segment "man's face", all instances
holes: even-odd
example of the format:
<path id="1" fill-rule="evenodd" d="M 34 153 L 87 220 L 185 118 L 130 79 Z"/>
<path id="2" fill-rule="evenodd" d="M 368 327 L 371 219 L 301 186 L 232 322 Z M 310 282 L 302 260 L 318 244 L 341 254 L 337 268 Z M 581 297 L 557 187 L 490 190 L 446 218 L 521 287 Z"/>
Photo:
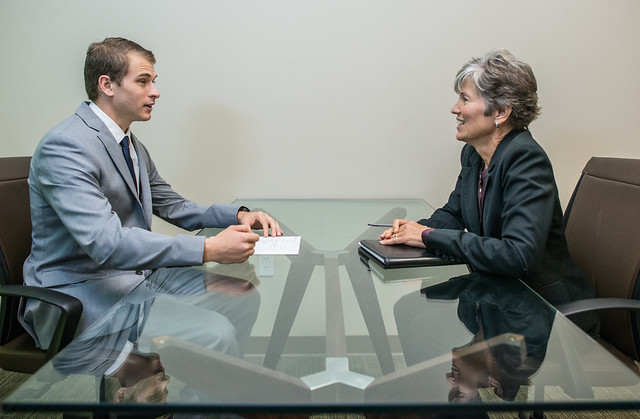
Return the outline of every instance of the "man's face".
<path id="1" fill-rule="evenodd" d="M 146 121 L 150 119 L 153 106 L 160 95 L 155 85 L 156 74 L 153 64 L 138 53 L 131 51 L 128 55 L 129 65 L 128 72 L 118 85 L 116 82 L 112 84 L 113 95 L 112 108 L 115 114 L 111 117 L 125 131 L 129 128 L 130 124 L 135 121 Z"/>

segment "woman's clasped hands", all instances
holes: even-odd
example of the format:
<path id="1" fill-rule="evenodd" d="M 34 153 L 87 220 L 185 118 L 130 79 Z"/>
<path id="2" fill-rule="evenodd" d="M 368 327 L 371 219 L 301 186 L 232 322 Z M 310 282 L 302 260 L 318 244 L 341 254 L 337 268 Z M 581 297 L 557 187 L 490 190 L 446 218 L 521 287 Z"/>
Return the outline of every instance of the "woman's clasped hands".
<path id="1" fill-rule="evenodd" d="M 415 247 L 420 247 L 424 248 L 426 247 L 422 239 L 422 232 L 430 228 L 416 222 L 405 219 L 395 219 L 392 227 L 384 231 L 380 236 L 380 243 L 384 245 L 389 245 L 404 244 Z"/>

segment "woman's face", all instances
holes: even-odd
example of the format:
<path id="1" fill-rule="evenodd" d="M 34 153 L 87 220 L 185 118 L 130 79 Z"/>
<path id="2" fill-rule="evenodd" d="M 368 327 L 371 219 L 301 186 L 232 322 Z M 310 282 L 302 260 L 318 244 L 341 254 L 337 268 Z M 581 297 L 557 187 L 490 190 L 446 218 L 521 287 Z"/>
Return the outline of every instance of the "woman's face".
<path id="1" fill-rule="evenodd" d="M 466 403 L 480 399 L 479 388 L 489 387 L 489 372 L 487 366 L 487 359 L 490 353 L 484 340 L 472 346 L 460 349 L 454 349 L 452 352 L 452 360 L 451 371 L 446 374 L 446 378 L 452 387 L 453 401 L 457 403 Z"/>
<path id="2" fill-rule="evenodd" d="M 456 117 L 457 123 L 458 121 L 456 139 L 467 143 L 473 146 L 481 144 L 485 141 L 490 140 L 496 128 L 495 123 L 496 115 L 492 114 L 488 116 L 484 115 L 485 107 L 485 102 L 480 94 L 471 78 L 467 78 L 462 84 L 457 101 L 451 110 Z"/>

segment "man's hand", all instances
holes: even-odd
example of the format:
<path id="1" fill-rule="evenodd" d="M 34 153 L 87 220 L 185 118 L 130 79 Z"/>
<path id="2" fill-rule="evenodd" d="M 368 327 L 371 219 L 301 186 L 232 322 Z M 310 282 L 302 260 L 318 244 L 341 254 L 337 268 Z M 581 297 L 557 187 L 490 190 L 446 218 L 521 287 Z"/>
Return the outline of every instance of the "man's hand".
<path id="1" fill-rule="evenodd" d="M 232 263 L 240 263 L 246 261 L 254 252 L 255 243 L 259 240 L 259 236 L 251 231 L 250 227 L 245 225 L 235 225 L 227 228 L 215 236 L 206 239 L 203 257 L 203 262 L 207 262 L 212 261 L 225 264 Z"/>
<path id="2" fill-rule="evenodd" d="M 278 224 L 273 218 L 266 213 L 260 211 L 254 212 L 239 211 L 237 216 L 239 224 L 245 225 L 253 229 L 262 229 L 265 237 L 267 237 L 270 231 L 271 236 L 282 236 L 283 233 Z"/>

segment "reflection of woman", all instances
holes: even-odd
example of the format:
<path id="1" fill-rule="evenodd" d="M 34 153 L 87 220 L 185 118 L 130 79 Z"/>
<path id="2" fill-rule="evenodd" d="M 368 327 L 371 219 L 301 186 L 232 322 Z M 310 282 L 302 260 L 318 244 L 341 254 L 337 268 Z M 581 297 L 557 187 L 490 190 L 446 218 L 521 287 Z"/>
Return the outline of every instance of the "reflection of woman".
<path id="1" fill-rule="evenodd" d="M 556 311 L 522 282 L 508 277 L 475 272 L 422 288 L 419 292 L 409 293 L 400 298 L 394 306 L 394 313 L 398 335 L 407 366 L 416 371 L 417 364 L 436 359 L 445 353 L 433 351 L 434 341 L 439 341 L 443 332 L 457 331 L 455 341 L 450 333 L 446 352 L 451 351 L 451 370 L 446 372 L 446 379 L 451 386 L 448 396 L 450 403 L 482 404 L 489 392 L 506 401 L 513 401 L 519 392 L 519 397 L 526 397 L 532 376 L 537 372 L 546 356 L 549 337 L 556 317 Z M 446 316 L 441 306 L 450 306 L 449 315 L 460 319 L 460 324 L 450 319 L 440 323 L 438 339 L 424 325 Z M 442 365 L 429 362 L 422 367 L 434 371 Z M 459 332 L 464 328 L 465 334 Z"/>
<path id="2" fill-rule="evenodd" d="M 541 299 L 519 282 L 506 277 L 493 276 L 477 273 L 472 273 L 421 290 L 428 299 L 458 299 L 457 315 L 465 326 L 474 336 L 468 344 L 452 349 L 452 369 L 446 376 L 452 386 L 451 401 L 465 402 L 479 399 L 479 388 L 492 387 L 496 395 L 506 400 L 513 400 L 521 385 L 527 384 L 529 379 L 538 369 L 545 357 L 548 340 L 556 313 Z"/>
<path id="3" fill-rule="evenodd" d="M 454 85 L 459 98 L 451 110 L 458 122 L 456 139 L 466 143 L 461 154 L 462 167 L 455 188 L 445 206 L 435 211 L 430 218 L 414 222 L 406 220 L 395 220 L 394 225 L 380 236 L 382 244 L 405 244 L 426 248 L 442 256 L 461 260 L 479 271 L 520 278 L 554 305 L 592 295 L 590 288 L 570 257 L 563 231 L 562 211 L 551 164 L 545 152 L 533 138 L 527 126 L 539 115 L 536 79 L 529 65 L 517 59 L 504 49 L 488 53 L 484 58 L 471 59 L 458 73 Z M 582 326 L 591 329 L 596 322 L 585 320 Z"/>
<path id="4" fill-rule="evenodd" d="M 492 366 L 495 365 L 495 361 L 492 357 L 488 347 L 480 337 L 477 342 L 470 343 L 469 345 L 461 348 L 454 348 L 452 351 L 452 360 L 451 371 L 445 375 L 452 388 L 449 394 L 449 401 L 455 403 L 459 403 L 482 402 L 479 390 L 481 388 L 491 387 L 497 395 L 502 396 L 501 382 L 491 375 Z"/>

